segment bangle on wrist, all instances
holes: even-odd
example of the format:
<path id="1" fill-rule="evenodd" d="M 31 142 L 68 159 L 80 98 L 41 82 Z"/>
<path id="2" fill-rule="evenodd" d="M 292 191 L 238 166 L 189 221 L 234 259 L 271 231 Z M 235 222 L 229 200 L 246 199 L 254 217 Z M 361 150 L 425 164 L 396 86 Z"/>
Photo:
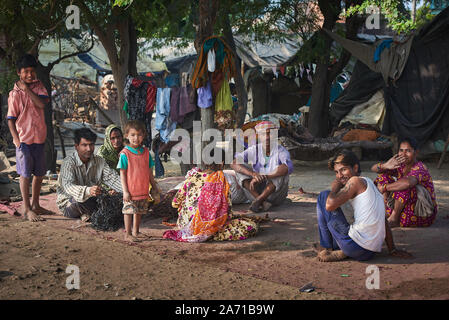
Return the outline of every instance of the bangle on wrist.
<path id="1" fill-rule="evenodd" d="M 377 165 L 377 171 L 380 172 L 382 171 L 382 164 L 380 161 Z"/>
<path id="2" fill-rule="evenodd" d="M 387 189 L 387 185 L 389 184 L 384 184 L 383 189 L 384 193 L 385 192 L 389 191 Z"/>

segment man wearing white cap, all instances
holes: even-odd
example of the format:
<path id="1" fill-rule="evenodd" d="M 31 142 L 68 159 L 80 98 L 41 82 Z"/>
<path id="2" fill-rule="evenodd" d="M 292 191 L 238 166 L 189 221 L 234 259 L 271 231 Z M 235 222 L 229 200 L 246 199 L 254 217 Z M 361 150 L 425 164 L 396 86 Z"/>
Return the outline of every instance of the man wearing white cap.
<path id="1" fill-rule="evenodd" d="M 242 187 L 246 197 L 251 201 L 250 210 L 254 212 L 266 211 L 273 205 L 279 205 L 287 197 L 288 193 L 289 174 L 293 173 L 293 164 L 290 158 L 289 152 L 275 140 L 271 142 L 270 133 L 278 129 L 271 121 L 262 121 L 255 127 L 259 143 L 252 146 L 240 153 L 236 154 L 231 168 L 235 171 L 238 184 Z M 247 163 L 252 161 L 252 166 Z"/>

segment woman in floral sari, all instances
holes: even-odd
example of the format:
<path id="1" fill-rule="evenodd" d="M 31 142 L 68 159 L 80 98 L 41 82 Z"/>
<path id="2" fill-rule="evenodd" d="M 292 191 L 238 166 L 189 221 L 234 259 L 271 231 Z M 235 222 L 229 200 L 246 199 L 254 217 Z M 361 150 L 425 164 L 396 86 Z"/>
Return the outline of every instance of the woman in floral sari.
<path id="1" fill-rule="evenodd" d="M 421 162 L 416 160 L 417 150 L 417 145 L 413 138 L 405 138 L 400 141 L 399 152 L 385 163 L 381 163 L 375 164 L 371 170 L 380 174 L 375 181 L 379 190 L 384 196 L 386 207 L 386 211 L 390 227 L 424 227 L 429 226 L 434 222 L 437 212 L 437 205 L 433 182 L 427 167 Z"/>
<path id="2" fill-rule="evenodd" d="M 230 187 L 223 173 L 223 164 L 213 165 L 207 165 L 204 172 L 197 168 L 193 168 L 187 173 L 185 182 L 173 200 L 172 206 L 178 209 L 178 217 L 177 224 L 178 230 L 169 230 L 164 233 L 164 237 L 172 240 L 184 242 L 203 242 L 209 240 L 221 241 L 228 240 L 242 240 L 247 238 L 256 234 L 258 230 L 258 224 L 255 219 L 247 217 L 234 217 L 231 212 L 231 200 Z"/>

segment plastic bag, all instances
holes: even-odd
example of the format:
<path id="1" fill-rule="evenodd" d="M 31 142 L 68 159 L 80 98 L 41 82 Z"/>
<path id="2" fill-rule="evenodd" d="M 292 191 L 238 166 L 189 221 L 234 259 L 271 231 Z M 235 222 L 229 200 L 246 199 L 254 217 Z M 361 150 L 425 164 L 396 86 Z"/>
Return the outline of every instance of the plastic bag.
<path id="1" fill-rule="evenodd" d="M 215 53 L 214 49 L 210 49 L 208 53 L 207 64 L 208 62 L 208 71 L 210 72 L 214 72 L 215 70 Z"/>

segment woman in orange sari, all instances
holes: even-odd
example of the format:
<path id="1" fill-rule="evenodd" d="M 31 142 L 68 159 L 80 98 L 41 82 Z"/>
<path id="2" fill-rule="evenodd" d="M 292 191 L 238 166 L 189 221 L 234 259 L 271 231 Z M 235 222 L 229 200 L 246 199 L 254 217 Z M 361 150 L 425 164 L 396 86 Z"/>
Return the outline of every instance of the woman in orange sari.
<path id="1" fill-rule="evenodd" d="M 248 217 L 234 217 L 231 212 L 231 198 L 230 187 L 223 173 L 223 163 L 207 165 L 204 171 L 197 168 L 193 168 L 187 173 L 185 182 L 182 187 L 177 193 L 172 203 L 173 207 L 178 209 L 178 217 L 177 224 L 178 230 L 169 230 L 165 232 L 163 237 L 165 238 L 183 242 L 203 242 L 209 240 L 221 241 L 230 240 L 242 240 L 247 238 L 256 234 L 258 230 L 258 223 L 254 220 Z"/>

